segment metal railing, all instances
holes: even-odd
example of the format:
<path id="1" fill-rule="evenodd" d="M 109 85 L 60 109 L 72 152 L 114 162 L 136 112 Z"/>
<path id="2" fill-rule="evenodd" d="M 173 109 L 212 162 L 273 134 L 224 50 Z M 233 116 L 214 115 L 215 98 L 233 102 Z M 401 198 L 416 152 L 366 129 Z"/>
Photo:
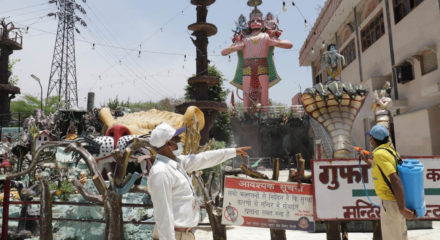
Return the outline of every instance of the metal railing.
<path id="1" fill-rule="evenodd" d="M 5 240 L 8 239 L 8 225 L 9 221 L 18 221 L 22 220 L 29 221 L 39 221 L 41 217 L 9 217 L 9 205 L 38 205 L 42 203 L 39 201 L 10 201 L 11 180 L 7 177 L 4 182 L 4 197 L 3 202 L 0 202 L 0 206 L 4 207 L 3 208 L 2 217 L 2 227 L 1 240 Z M 52 205 L 63 205 L 72 206 L 95 207 L 97 206 L 104 207 L 103 204 L 96 203 L 92 202 L 74 202 L 64 201 L 60 202 L 54 201 L 53 200 Z M 101 219 L 82 219 L 60 218 L 52 218 L 53 221 L 61 221 L 82 222 L 86 222 L 105 223 L 105 220 Z M 121 203 L 122 207 L 145 208 L 152 208 L 154 205 L 150 204 L 124 203 Z M 153 221 L 123 221 L 123 224 L 149 225 L 153 225 L 156 223 Z M 204 226 L 210 226 L 210 223 L 199 223 L 199 225 Z M 200 208 L 206 208 L 203 204 Z"/>
<path id="2" fill-rule="evenodd" d="M 26 117 L 30 115 L 29 113 L 25 113 L 17 112 L 19 113 L 1 114 L 0 115 L 0 140 L 4 138 L 5 137 L 11 137 L 15 140 L 17 140 L 21 134 L 23 130 L 24 121 Z"/>
<path id="3" fill-rule="evenodd" d="M 10 201 L 9 197 L 10 199 L 11 180 L 7 177 L 4 182 L 4 197 L 3 202 L 0 202 L 0 206 L 4 207 L 3 208 L 2 217 L 2 232 L 1 239 L 4 240 L 8 239 L 8 225 L 9 221 L 17 221 L 21 220 L 30 221 L 39 221 L 41 217 L 9 217 L 9 205 L 38 205 L 42 203 L 39 201 Z M 81 206 L 98 206 L 105 207 L 101 204 L 89 202 L 58 202 L 54 201 L 51 205 L 58 205 Z M 105 220 L 99 219 L 80 219 L 58 218 L 52 218 L 52 220 L 57 221 L 87 222 L 105 223 Z M 131 207 L 140 208 L 138 207 L 147 208 L 152 208 L 152 204 L 142 204 L 126 203 L 122 203 L 122 207 Z M 152 225 L 156 223 L 152 222 L 131 221 L 124 221 L 123 224 L 145 224 Z"/>
<path id="4" fill-rule="evenodd" d="M 7 32 L 8 34 L 4 36 L 4 31 L 3 27 L 0 27 L 0 41 L 3 40 L 7 40 L 15 42 L 15 43 L 21 47 L 22 45 L 22 34 L 21 34 L 17 31 L 13 31 Z M 9 36 L 13 35 L 12 36 L 12 37 Z M 14 34 L 15 32 L 15 36 Z"/>
<path id="5" fill-rule="evenodd" d="M 305 114 L 304 110 L 302 105 L 292 105 L 290 106 L 262 106 L 257 113 L 256 111 L 255 113 L 255 109 L 251 107 L 248 107 L 247 110 L 249 112 L 253 111 L 251 112 L 256 115 L 260 114 L 261 116 L 273 118 L 289 115 L 293 116 L 295 118 L 303 118 Z M 236 107 L 235 110 L 236 110 L 238 115 L 241 116 L 245 114 L 246 110 L 246 108 L 242 107 Z"/>
<path id="6" fill-rule="evenodd" d="M 16 112 L 18 113 L 0 114 L 0 127 L 23 127 L 24 119 L 30 115 L 31 115 L 31 113 L 23 112 Z"/>
<path id="7" fill-rule="evenodd" d="M 272 163 L 272 157 L 247 157 L 245 158 L 237 157 L 222 163 L 222 166 L 226 166 L 230 167 L 234 169 L 239 168 L 241 164 L 243 164 L 247 166 L 252 168 L 263 167 L 269 169 L 271 169 Z"/>

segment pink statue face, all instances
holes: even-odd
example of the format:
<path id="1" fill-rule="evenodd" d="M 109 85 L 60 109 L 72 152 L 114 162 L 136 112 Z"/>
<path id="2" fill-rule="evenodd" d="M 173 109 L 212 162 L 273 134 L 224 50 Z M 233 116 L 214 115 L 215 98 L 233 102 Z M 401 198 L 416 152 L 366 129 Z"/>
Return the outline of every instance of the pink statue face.
<path id="1" fill-rule="evenodd" d="M 262 18 L 258 17 L 253 17 L 249 22 L 248 24 L 250 29 L 254 30 L 257 29 L 261 29 L 263 25 L 263 21 Z"/>
<path id="2" fill-rule="evenodd" d="M 270 14 L 268 14 L 267 17 L 266 17 L 268 21 L 273 20 L 273 16 Z"/>

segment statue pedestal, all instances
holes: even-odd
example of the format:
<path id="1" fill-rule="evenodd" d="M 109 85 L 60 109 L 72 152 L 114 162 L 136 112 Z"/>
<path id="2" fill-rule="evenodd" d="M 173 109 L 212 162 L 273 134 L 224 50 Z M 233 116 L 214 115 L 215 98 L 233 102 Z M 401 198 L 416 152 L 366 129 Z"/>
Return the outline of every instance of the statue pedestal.
<path id="1" fill-rule="evenodd" d="M 214 35 L 217 33 L 217 29 L 215 25 L 210 23 L 194 23 L 190 25 L 189 24 L 188 29 L 193 31 L 196 32 L 205 32 L 207 37 Z M 191 34 L 194 35 L 195 35 L 195 33 Z"/>

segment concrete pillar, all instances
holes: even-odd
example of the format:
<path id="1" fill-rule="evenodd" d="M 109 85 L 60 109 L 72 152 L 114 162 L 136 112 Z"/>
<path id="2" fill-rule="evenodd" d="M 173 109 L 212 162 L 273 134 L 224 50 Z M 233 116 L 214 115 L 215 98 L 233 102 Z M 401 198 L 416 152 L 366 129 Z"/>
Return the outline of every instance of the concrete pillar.
<path id="1" fill-rule="evenodd" d="M 94 107 L 94 103 L 95 93 L 93 92 L 88 92 L 87 103 L 87 109 L 88 113 L 90 110 L 91 112 Z"/>

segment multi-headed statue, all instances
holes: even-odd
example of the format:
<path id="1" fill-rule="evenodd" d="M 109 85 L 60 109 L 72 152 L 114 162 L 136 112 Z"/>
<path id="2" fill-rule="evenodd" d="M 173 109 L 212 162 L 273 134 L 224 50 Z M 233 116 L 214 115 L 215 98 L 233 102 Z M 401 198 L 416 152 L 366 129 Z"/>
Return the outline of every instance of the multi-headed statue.
<path id="1" fill-rule="evenodd" d="M 292 42 L 277 39 L 282 32 L 278 29 L 278 24 L 273 18 L 272 14 L 268 15 L 265 22 L 262 13 L 256 6 L 251 13 L 247 28 L 243 30 L 241 22 L 246 18 L 242 15 L 240 16 L 234 36 L 232 45 L 221 51 L 222 55 L 227 55 L 236 51 L 239 59 L 236 72 L 231 84 L 243 90 L 244 94 L 244 103 L 245 111 L 247 111 L 248 107 L 255 106 L 260 103 L 264 110 L 268 103 L 268 89 L 281 80 L 276 71 L 273 59 L 273 55 L 274 47 L 286 48 L 287 49 L 292 48 Z M 270 26 L 270 31 L 265 27 Z"/>

